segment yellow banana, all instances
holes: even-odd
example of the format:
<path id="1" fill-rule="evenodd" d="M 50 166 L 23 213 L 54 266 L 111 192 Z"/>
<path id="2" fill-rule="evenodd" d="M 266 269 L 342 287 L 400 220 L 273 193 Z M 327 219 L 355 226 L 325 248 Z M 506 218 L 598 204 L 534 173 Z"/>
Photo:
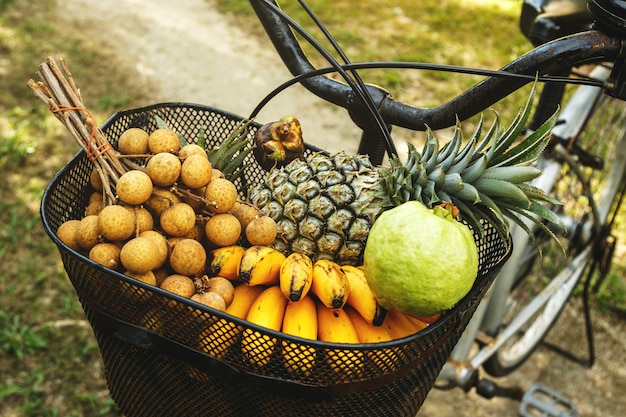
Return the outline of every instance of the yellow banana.
<path id="1" fill-rule="evenodd" d="M 289 335 L 312 340 L 317 340 L 317 323 L 316 302 L 309 296 L 305 296 L 298 301 L 288 301 L 285 312 L 282 325 L 282 332 Z M 283 341 L 282 346 L 282 352 L 283 362 L 288 371 L 309 375 L 315 365 L 316 355 L 316 349 L 298 343 Z"/>
<path id="2" fill-rule="evenodd" d="M 389 310 L 383 322 L 383 326 L 387 328 L 393 340 L 405 337 L 416 333 L 421 329 L 416 326 L 413 322 L 411 322 L 407 316 L 395 310 Z"/>
<path id="3" fill-rule="evenodd" d="M 349 317 L 357 333 L 360 343 L 367 344 L 372 344 L 391 341 L 392 338 L 386 326 L 375 326 L 362 317 L 362 315 L 353 308 L 348 306 L 345 310 Z M 377 367 L 386 372 L 393 370 L 397 367 L 398 359 L 397 354 L 393 348 L 387 348 L 367 351 L 367 355 L 370 359 Z"/>
<path id="4" fill-rule="evenodd" d="M 350 288 L 346 275 L 338 264 L 329 260 L 317 260 L 313 266 L 313 278 L 311 286 L 311 290 L 326 307 L 332 309 L 340 308 L 344 306 L 349 296 Z"/>
<path id="5" fill-rule="evenodd" d="M 420 321 L 430 325 L 431 324 L 435 323 L 441 317 L 441 313 L 437 313 L 435 314 L 430 316 L 422 317 L 417 317 L 411 316 L 409 317 L 413 317 L 419 320 Z"/>
<path id="6" fill-rule="evenodd" d="M 351 307 L 344 308 L 354 327 L 360 343 L 377 343 L 391 341 L 392 338 L 387 327 L 383 326 L 374 326 L 361 315 L 358 311 Z"/>
<path id="7" fill-rule="evenodd" d="M 239 339 L 243 327 L 225 319 L 219 319 L 200 334 L 200 349 L 219 359 L 223 358 L 227 352 Z M 245 284 L 241 284 L 235 287 L 233 300 L 227 308 L 225 312 L 241 319 L 245 319 L 252 304 L 266 287 L 258 286 L 251 287 Z"/>
<path id="8" fill-rule="evenodd" d="M 206 275 L 211 276 L 220 276 L 232 280 L 237 280 L 239 275 L 239 267 L 241 259 L 246 249 L 243 247 L 237 245 L 215 248 L 211 253 L 211 260 L 208 265 Z"/>
<path id="9" fill-rule="evenodd" d="M 295 252 L 287 256 L 280 269 L 280 286 L 283 293 L 290 301 L 298 301 L 304 298 L 310 290 L 312 282 L 313 265 L 311 259 L 305 254 Z"/>
<path id="10" fill-rule="evenodd" d="M 421 319 L 408 314 L 404 314 L 404 315 L 417 329 L 417 331 L 420 331 L 424 329 L 429 326 L 429 324 Z"/>
<path id="11" fill-rule="evenodd" d="M 360 343 L 357 333 L 347 313 L 342 309 L 329 309 L 320 303 L 317 307 L 318 329 L 318 339 L 328 343 L 352 343 L 356 344 Z M 326 350 L 326 361 L 333 370 L 349 379 L 350 378 L 358 377 L 361 373 L 364 365 L 364 356 L 363 351 L 339 348 Z"/>
<path id="12" fill-rule="evenodd" d="M 355 309 L 368 322 L 376 326 L 380 326 L 384 319 L 387 311 L 378 302 L 373 292 L 366 281 L 364 271 L 354 266 L 346 265 L 341 267 L 347 277 L 350 288 L 349 296 L 347 300 L 347 304 Z"/>
<path id="13" fill-rule="evenodd" d="M 280 331 L 288 299 L 287 300 L 282 293 L 279 286 L 275 285 L 265 289 L 254 301 L 245 319 L 254 324 L 276 331 Z M 241 345 L 243 355 L 248 361 L 261 367 L 267 365 L 270 361 L 276 346 L 277 340 L 275 338 L 255 330 L 248 328 L 243 331 Z"/>
<path id="14" fill-rule="evenodd" d="M 256 245 L 246 249 L 241 259 L 239 267 L 239 278 L 243 281 L 252 286 L 257 285 L 264 285 L 269 286 L 279 283 L 280 269 L 282 264 L 286 258 L 284 254 L 277 250 L 268 246 L 262 246 Z"/>

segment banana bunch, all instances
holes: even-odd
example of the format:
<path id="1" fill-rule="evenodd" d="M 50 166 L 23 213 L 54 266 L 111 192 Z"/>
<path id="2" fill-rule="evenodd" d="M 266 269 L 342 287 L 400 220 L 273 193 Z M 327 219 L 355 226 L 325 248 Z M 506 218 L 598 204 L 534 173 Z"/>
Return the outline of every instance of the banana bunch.
<path id="1" fill-rule="evenodd" d="M 393 370 L 398 358 L 394 349 L 349 350 L 342 347 L 325 349 L 321 355 L 306 340 L 317 340 L 329 343 L 354 344 L 377 344 L 408 336 L 425 328 L 439 317 L 417 319 L 395 311 L 388 311 L 381 306 L 368 285 L 362 267 L 343 266 L 328 260 L 312 261 L 307 255 L 296 253 L 286 256 L 271 247 L 263 246 L 248 247 L 230 246 L 215 249 L 207 266 L 212 274 L 222 275 L 235 284 L 235 296 L 225 313 L 254 324 L 256 328 L 246 328 L 226 319 L 218 319 L 199 335 L 199 343 L 201 350 L 221 359 L 233 348 L 238 347 L 244 359 L 261 368 L 278 359 L 288 371 L 302 375 L 310 375 L 317 366 L 326 366 L 347 378 L 359 377 L 367 362 L 385 370 Z M 257 326 L 294 337 L 280 341 L 270 332 L 261 331 Z"/>

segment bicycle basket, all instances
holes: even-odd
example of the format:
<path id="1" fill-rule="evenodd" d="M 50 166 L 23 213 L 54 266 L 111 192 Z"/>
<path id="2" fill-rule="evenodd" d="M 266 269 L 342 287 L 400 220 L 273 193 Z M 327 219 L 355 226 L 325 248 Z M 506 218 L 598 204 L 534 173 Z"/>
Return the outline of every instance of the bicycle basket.
<path id="1" fill-rule="evenodd" d="M 104 363 L 106 380 L 112 397 L 126 416 L 300 416 L 348 416 L 415 415 L 432 387 L 439 372 L 497 272 L 508 256 L 510 246 L 488 224 L 483 238 L 476 237 L 479 250 L 479 275 L 470 293 L 433 325 L 413 336 L 375 345 L 337 345 L 301 339 L 270 331 L 169 293 L 98 265 L 63 244 L 54 234 L 63 221 L 82 217 L 88 201 L 89 176 L 93 165 L 81 150 L 53 179 L 43 195 L 42 218 L 46 231 L 58 247 L 65 267 L 95 334 Z M 210 147 L 222 142 L 242 118 L 211 107 L 181 103 L 167 103 L 115 113 L 101 128 L 114 145 L 121 132 L 133 125 L 151 131 L 156 129 L 155 114 L 186 138 L 197 138 L 201 129 Z M 279 346 L 284 342 L 316 351 L 316 364 L 310 373 L 299 375 L 287 371 L 278 352 L 266 366 L 258 367 L 244 361 L 235 339 L 226 330 L 218 330 L 203 338 L 208 327 L 220 321 L 225 324 L 219 329 L 252 329 L 268 336 Z M 338 372 L 324 359 L 330 355 L 359 359 L 363 364 L 358 373 L 347 369 Z M 239 188 L 245 192 L 246 187 L 263 179 L 265 174 L 251 156 Z M 260 126 L 253 124 L 250 135 Z"/>

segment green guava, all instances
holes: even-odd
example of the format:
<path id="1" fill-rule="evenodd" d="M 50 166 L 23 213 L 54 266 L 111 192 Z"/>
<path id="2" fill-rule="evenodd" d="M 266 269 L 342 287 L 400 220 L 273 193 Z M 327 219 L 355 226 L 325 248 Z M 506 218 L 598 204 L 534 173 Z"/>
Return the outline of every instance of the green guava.
<path id="1" fill-rule="evenodd" d="M 477 276 L 478 268 L 478 252 L 473 235 L 468 227 L 454 218 L 448 209 L 438 206 L 431 209 L 416 201 L 410 201 L 383 212 L 375 221 L 370 231 L 364 254 L 364 271 L 368 283 L 381 305 L 389 310 L 394 310 L 420 317 L 430 316 L 451 308 L 469 292 Z"/>

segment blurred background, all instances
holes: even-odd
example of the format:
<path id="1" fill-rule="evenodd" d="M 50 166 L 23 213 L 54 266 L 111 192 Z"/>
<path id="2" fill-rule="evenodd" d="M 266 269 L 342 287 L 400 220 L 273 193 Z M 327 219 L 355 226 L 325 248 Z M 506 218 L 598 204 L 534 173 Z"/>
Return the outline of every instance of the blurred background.
<path id="1" fill-rule="evenodd" d="M 27 79 L 36 78 L 37 66 L 49 56 L 66 59 L 86 103 L 100 124 L 116 111 L 164 101 L 182 101 L 206 104 L 246 116 L 273 87 L 290 78 L 255 19 L 247 0 L 153 0 L 148 8 L 141 0 L 102 1 L 0 0 L 0 255 L 0 416 L 120 416 L 108 393 L 97 345 L 54 246 L 42 227 L 39 209 L 42 193 L 53 175 L 71 159 L 79 146 L 26 86 Z M 519 0 L 366 0 L 310 0 L 311 5 L 353 61 L 419 61 L 497 69 L 532 47 L 518 31 Z M 526 387 L 536 380 L 544 381 L 575 399 L 583 416 L 617 416 L 626 414 L 624 357 L 626 297 L 625 217 L 622 210 L 618 231 L 621 242 L 611 274 L 593 300 L 593 316 L 597 342 L 597 365 L 588 370 L 543 349 L 506 382 Z M 296 86 L 269 104 L 257 120 L 266 122 L 290 112 L 302 119 L 306 141 L 331 150 L 355 151 L 359 135 L 344 112 L 321 103 Z M 480 78 L 447 73 L 386 70 L 363 73 L 364 80 L 386 87 L 396 98 L 422 107 L 442 103 L 477 82 Z M 506 399 L 485 400 L 472 393 L 433 391 L 421 413 L 428 416 L 516 416 L 517 403 Z M 581 302 L 578 294 L 552 337 L 584 349 L 583 319 L 576 312 Z M 506 123 L 518 109 L 529 93 L 525 88 L 495 106 Z M 306 21 L 295 0 L 280 3 L 297 21 Z M 419 140 L 421 134 L 394 130 L 397 140 Z M 321 63 L 310 49 L 311 60 Z M 466 125 L 469 130 L 475 121 L 470 119 Z"/>

